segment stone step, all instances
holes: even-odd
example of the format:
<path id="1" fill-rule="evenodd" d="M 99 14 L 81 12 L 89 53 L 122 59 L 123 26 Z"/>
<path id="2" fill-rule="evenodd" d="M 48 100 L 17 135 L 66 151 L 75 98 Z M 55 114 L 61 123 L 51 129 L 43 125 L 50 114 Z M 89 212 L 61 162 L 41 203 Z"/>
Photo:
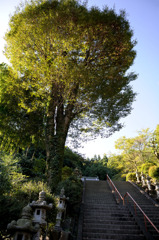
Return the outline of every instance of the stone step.
<path id="1" fill-rule="evenodd" d="M 93 226 L 95 225 L 96 226 L 101 225 L 101 226 L 105 225 L 103 226 L 107 225 L 112 224 L 115 226 L 120 224 L 121 225 L 126 225 L 124 226 L 131 225 L 136 225 L 136 222 L 135 221 L 131 219 L 131 221 L 123 221 L 111 219 L 105 220 L 106 219 L 102 219 L 104 220 L 100 219 L 97 224 L 97 220 L 95 219 L 90 220 L 92 219 L 84 219 L 84 226 L 85 224 L 89 225 L 89 224 Z"/>
<path id="2" fill-rule="evenodd" d="M 152 201 L 148 198 L 140 191 L 136 188 L 130 183 L 126 182 L 114 182 L 117 188 L 120 192 L 122 194 L 127 191 L 128 191 L 135 200 L 146 214 L 157 228 L 159 229 L 159 207 L 155 206 Z M 159 239 L 159 234 L 156 234 L 156 231 L 154 230 L 153 229 L 149 222 L 147 222 L 147 227 L 150 233 L 152 233 L 153 237 L 153 239 Z M 141 212 L 137 210 L 137 216 L 142 220 L 140 221 L 144 222 L 144 218 Z"/>
<path id="3" fill-rule="evenodd" d="M 110 208 L 105 208 L 107 209 L 103 208 L 104 209 L 92 208 L 91 206 L 89 207 L 85 207 L 84 210 L 86 213 L 89 212 L 97 212 L 98 210 L 98 213 L 107 213 L 111 212 L 111 213 L 115 212 L 122 213 L 128 213 L 128 210 L 126 209 Z"/>
<path id="4" fill-rule="evenodd" d="M 100 214 L 96 212 L 94 213 L 90 213 L 84 214 L 84 217 L 95 218 L 97 217 L 99 219 L 100 218 L 104 219 L 109 217 L 110 218 L 114 218 L 115 220 L 116 216 L 118 218 L 130 218 L 133 216 L 131 215 L 128 213 L 129 214 L 115 213 L 108 213 L 107 215 L 105 214 L 100 213 Z"/>
<path id="5" fill-rule="evenodd" d="M 99 229 L 103 230 L 104 233 L 105 229 L 114 230 L 112 229 L 119 230 L 128 230 L 126 229 L 133 230 L 139 230 L 139 226 L 134 224 L 125 225 L 119 224 L 121 223 L 114 225 L 116 224 L 98 224 L 94 225 L 96 224 L 93 225 L 92 223 L 87 223 L 89 224 L 84 224 L 83 228 L 85 232 L 86 229 L 88 229 L 92 232 L 94 232 L 95 229 Z"/>
<path id="6" fill-rule="evenodd" d="M 111 203 L 108 204 L 107 202 L 103 204 L 93 203 L 92 202 L 91 207 L 98 208 L 99 209 L 100 208 L 104 208 L 108 209 L 113 208 L 123 208 L 123 206 L 117 206 L 116 203 L 113 203 L 109 204 Z M 90 203 L 85 202 L 85 207 L 87 207 L 88 206 L 89 208 L 90 204 Z"/>
<path id="7" fill-rule="evenodd" d="M 84 202 L 87 204 L 98 204 L 107 205 L 112 203 L 112 201 L 109 201 L 96 199 L 95 200 L 87 201 Z"/>
<path id="8" fill-rule="evenodd" d="M 110 221 L 120 221 L 125 222 L 130 221 L 134 221 L 134 218 L 132 217 L 116 217 L 118 216 L 114 217 L 108 216 L 107 218 L 103 218 L 101 219 L 101 217 L 95 216 L 90 217 L 84 216 L 84 221 L 88 221 L 87 222 L 89 221 L 90 223 L 94 221 L 92 220 L 96 220 L 97 222 L 101 220 L 102 221 L 102 220 L 106 220 L 106 219 Z"/>
<path id="9" fill-rule="evenodd" d="M 115 239 L 122 240 L 145 240 L 145 239 L 140 229 L 136 223 L 134 218 L 125 206 L 119 205 L 116 203 L 115 198 L 110 188 L 107 183 L 108 182 L 102 181 L 97 182 L 86 182 L 85 200 L 84 205 L 83 229 L 83 235 L 82 240 L 107 240 L 111 239 L 117 240 Z"/>
<path id="10" fill-rule="evenodd" d="M 110 234 L 111 233 L 107 234 L 103 234 L 99 233 L 97 234 L 91 233 L 89 234 L 83 235 L 83 240 L 89 239 L 92 240 L 102 239 L 104 240 L 108 239 L 121 240 L 145 240 L 145 237 L 143 235 L 139 234 L 135 234 L 131 235 L 125 233 L 118 235 L 120 234 L 112 234 L 114 233 Z"/>
<path id="11" fill-rule="evenodd" d="M 107 203 L 103 204 L 99 204 L 95 202 L 96 203 L 91 204 L 93 203 L 85 203 L 84 208 L 90 207 L 88 208 L 92 207 L 90 208 L 103 209 L 112 209 L 117 208 L 117 205 L 115 204 L 109 204 Z"/>
<path id="12" fill-rule="evenodd" d="M 132 228 L 130 229 L 126 229 L 118 228 L 120 229 L 113 228 L 115 229 L 111 228 L 110 229 L 108 228 L 84 228 L 83 231 L 83 236 L 85 235 L 86 237 L 87 233 L 89 236 L 90 232 L 92 234 L 99 234 L 97 233 L 106 234 L 125 234 L 123 233 L 128 234 L 134 234 L 136 235 L 141 233 L 141 231 L 137 229 Z"/>

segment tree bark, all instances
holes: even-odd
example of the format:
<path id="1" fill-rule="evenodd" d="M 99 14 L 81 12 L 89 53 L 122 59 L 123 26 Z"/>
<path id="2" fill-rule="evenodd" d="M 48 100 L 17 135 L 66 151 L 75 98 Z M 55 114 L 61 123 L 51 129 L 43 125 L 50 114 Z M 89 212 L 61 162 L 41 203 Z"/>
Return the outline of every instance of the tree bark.
<path id="1" fill-rule="evenodd" d="M 69 116 L 64 114 L 63 104 L 59 104 L 61 105 L 55 108 L 52 103 L 48 112 L 47 120 L 46 133 L 46 145 L 47 165 L 47 175 L 48 183 L 51 188 L 52 192 L 54 192 L 58 183 L 61 179 L 64 155 L 65 141 L 66 143 L 67 134 L 71 121 L 71 115 Z"/>
<path id="2" fill-rule="evenodd" d="M 46 122 L 46 135 L 45 137 L 46 141 L 46 145 L 47 167 L 47 175 L 48 183 L 51 188 L 52 192 L 54 192 L 56 188 L 58 183 L 61 179 L 64 156 L 64 154 L 65 144 L 70 124 L 75 116 L 76 114 L 73 113 L 74 106 L 74 102 L 76 98 L 78 91 L 79 86 L 78 84 L 71 90 L 72 100 L 64 107 L 64 101 L 58 90 L 59 86 L 54 86 L 52 89 L 51 94 L 51 98 L 49 104 L 47 117 Z"/>

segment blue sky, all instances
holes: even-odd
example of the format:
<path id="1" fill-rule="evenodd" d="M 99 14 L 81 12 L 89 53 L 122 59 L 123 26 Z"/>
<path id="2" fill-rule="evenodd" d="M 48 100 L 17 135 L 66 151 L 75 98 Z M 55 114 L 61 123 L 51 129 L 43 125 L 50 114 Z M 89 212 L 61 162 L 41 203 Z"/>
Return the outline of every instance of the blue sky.
<path id="1" fill-rule="evenodd" d="M 137 52 L 137 56 L 134 63 L 130 70 L 134 71 L 138 74 L 138 78 L 133 84 L 134 91 L 138 93 L 136 100 L 133 104 L 133 110 L 129 116 L 120 121 L 126 126 L 120 131 L 115 133 L 110 137 L 106 139 L 101 139 L 99 138 L 93 141 L 84 144 L 84 148 L 76 150 L 88 157 L 93 157 L 95 154 L 103 156 L 104 153 L 108 154 L 109 152 L 115 153 L 114 142 L 119 138 L 123 136 L 129 137 L 133 137 L 137 135 L 137 131 L 147 128 L 154 130 L 159 122 L 159 1 L 157 0 L 88 0 L 88 5 L 89 7 L 93 5 L 98 6 L 101 10 L 106 5 L 110 8 L 115 8 L 118 14 L 119 9 L 123 9 L 127 12 L 127 17 L 134 32 L 134 38 L 138 42 L 135 48 Z M 3 37 L 8 27 L 9 18 L 9 14 L 14 12 L 15 7 L 22 1 L 20 0 L 7 0 L 3 1 L 1 0 L 0 17 L 0 62 L 6 62 L 6 60 L 2 53 L 4 46 L 4 42 Z"/>

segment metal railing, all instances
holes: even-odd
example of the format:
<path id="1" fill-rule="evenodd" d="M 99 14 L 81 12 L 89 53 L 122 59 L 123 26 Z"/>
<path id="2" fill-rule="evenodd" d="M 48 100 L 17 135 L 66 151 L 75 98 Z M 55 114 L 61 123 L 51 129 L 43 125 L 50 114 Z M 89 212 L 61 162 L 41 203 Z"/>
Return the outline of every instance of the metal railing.
<path id="1" fill-rule="evenodd" d="M 112 189 L 113 192 L 115 193 L 116 197 L 118 203 L 120 203 L 120 201 L 123 201 L 123 198 L 118 190 L 108 175 L 107 174 L 107 179 L 109 184 Z"/>
<path id="2" fill-rule="evenodd" d="M 146 232 L 148 231 L 147 225 L 149 222 L 149 225 L 153 227 L 153 230 L 154 228 L 159 235 L 159 230 L 157 228 L 145 213 L 142 209 L 133 198 L 127 191 L 125 195 L 124 196 L 123 198 L 120 193 L 108 175 L 107 174 L 107 179 L 109 184 L 112 189 L 116 194 L 117 196 L 118 194 L 118 198 L 116 199 L 119 199 L 123 201 L 123 205 L 125 205 L 126 203 L 126 198 L 127 200 L 127 204 L 130 203 L 130 202 L 133 203 L 134 208 L 134 212 L 136 216 L 140 214 L 137 214 L 137 211 L 141 212 L 144 219 L 144 223 Z M 128 200 L 130 199 L 131 201 Z"/>
<path id="3" fill-rule="evenodd" d="M 147 223 L 149 222 L 151 226 L 155 229 L 158 234 L 159 232 L 159 230 L 157 228 L 149 218 L 138 204 L 128 192 L 127 191 L 123 198 L 123 205 L 125 205 L 125 201 L 127 197 L 128 198 L 130 198 L 130 199 L 133 203 L 134 208 L 134 212 L 137 217 L 138 214 L 139 216 L 138 211 L 141 212 L 143 217 L 145 226 L 145 230 L 148 231 L 147 227 Z M 127 204 L 129 200 L 127 199 Z"/>

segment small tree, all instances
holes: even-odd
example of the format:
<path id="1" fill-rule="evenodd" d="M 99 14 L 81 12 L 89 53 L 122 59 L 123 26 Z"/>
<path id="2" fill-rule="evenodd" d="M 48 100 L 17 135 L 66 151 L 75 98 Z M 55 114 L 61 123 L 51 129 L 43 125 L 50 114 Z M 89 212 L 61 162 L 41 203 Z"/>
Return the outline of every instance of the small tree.
<path id="1" fill-rule="evenodd" d="M 157 125 L 155 130 L 152 135 L 152 137 L 150 141 L 150 145 L 152 149 L 153 152 L 157 158 L 158 160 L 159 158 L 159 125 Z"/>
<path id="2" fill-rule="evenodd" d="M 139 166 L 144 163 L 147 162 L 151 162 L 152 160 L 152 154 L 149 146 L 149 142 L 151 137 L 151 133 L 148 128 L 144 130 L 140 131 L 138 136 L 133 138 L 129 138 L 123 137 L 117 140 L 115 145 L 116 149 L 118 149 L 122 150 L 122 154 L 124 159 L 125 165 L 125 170 L 127 167 L 127 170 L 136 171 L 138 167 Z"/>

